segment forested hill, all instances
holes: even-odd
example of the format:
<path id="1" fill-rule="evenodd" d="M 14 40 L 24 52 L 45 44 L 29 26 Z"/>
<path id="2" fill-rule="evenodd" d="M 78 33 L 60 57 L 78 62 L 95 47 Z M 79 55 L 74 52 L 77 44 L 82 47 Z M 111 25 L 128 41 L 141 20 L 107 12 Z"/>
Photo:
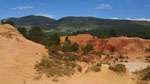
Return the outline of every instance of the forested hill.
<path id="1" fill-rule="evenodd" d="M 91 17 L 66 17 L 62 18 L 54 22 L 53 22 L 52 26 L 53 24 L 52 28 L 64 29 L 69 30 L 89 30 L 95 32 L 108 32 L 108 30 L 114 29 L 119 32 L 135 32 L 135 31 L 140 29 L 143 28 L 150 28 L 150 22 L 142 21 L 137 21 L 121 20 L 117 20 L 107 19 L 103 19 Z"/>
<path id="2" fill-rule="evenodd" d="M 4 20 L 8 20 L 13 21 L 16 27 L 22 27 L 31 28 L 33 26 L 41 26 L 39 27 L 46 29 L 44 28 L 49 28 L 51 24 L 51 23 L 55 21 L 56 20 L 48 17 L 40 16 L 28 15 L 30 16 L 26 16 L 19 18 L 13 18 L 15 17 L 6 19 Z"/>
<path id="3" fill-rule="evenodd" d="M 30 27 L 35 26 L 39 26 L 44 29 L 47 30 L 53 30 L 51 29 L 58 31 L 73 31 L 90 30 L 92 32 L 97 33 L 102 32 L 106 32 L 106 33 L 112 29 L 114 29 L 119 33 L 127 33 L 134 32 L 141 29 L 150 28 L 150 22 L 142 21 L 137 21 L 121 20 L 104 19 L 99 18 L 89 17 L 65 17 L 58 20 L 54 20 L 54 19 L 42 16 L 37 16 L 29 15 L 31 16 L 26 16 L 19 18 L 12 18 L 6 19 L 13 21 L 17 27 L 21 26 Z"/>

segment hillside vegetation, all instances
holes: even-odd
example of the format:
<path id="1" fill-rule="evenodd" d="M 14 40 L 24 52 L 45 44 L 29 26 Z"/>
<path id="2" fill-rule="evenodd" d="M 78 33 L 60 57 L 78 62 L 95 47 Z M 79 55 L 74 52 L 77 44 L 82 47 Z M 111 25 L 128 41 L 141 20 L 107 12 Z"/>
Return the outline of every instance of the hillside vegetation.
<path id="1" fill-rule="evenodd" d="M 104 33 L 107 34 L 113 29 L 115 29 L 118 34 L 122 34 L 122 35 L 130 33 L 133 33 L 139 30 L 147 28 L 150 28 L 150 22 L 142 21 L 138 21 L 120 20 L 104 19 L 92 17 L 65 17 L 58 20 L 56 20 L 46 17 L 41 16 L 37 16 L 29 15 L 31 16 L 26 16 L 19 18 L 9 18 L 5 20 L 10 20 L 14 22 L 16 27 L 25 27 L 30 28 L 34 26 L 39 26 L 43 29 L 50 32 L 72 32 L 81 31 L 85 31 L 85 30 L 94 35 L 96 35 L 100 33 Z"/>

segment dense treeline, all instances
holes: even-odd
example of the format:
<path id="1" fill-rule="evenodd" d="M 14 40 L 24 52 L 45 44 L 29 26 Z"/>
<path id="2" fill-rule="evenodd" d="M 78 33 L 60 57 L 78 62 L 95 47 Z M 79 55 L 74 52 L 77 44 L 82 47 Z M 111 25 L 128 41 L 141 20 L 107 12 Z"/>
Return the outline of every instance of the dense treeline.
<path id="1" fill-rule="evenodd" d="M 35 42 L 40 43 L 47 46 L 55 45 L 59 45 L 60 40 L 60 36 L 63 35 L 69 36 L 73 35 L 82 34 L 90 34 L 94 35 L 95 34 L 93 34 L 89 31 L 79 31 L 72 33 L 68 34 L 64 33 L 65 34 L 53 33 L 55 32 L 47 34 L 43 32 L 41 28 L 37 26 L 34 26 L 36 27 L 32 27 L 28 32 L 27 29 L 23 27 L 19 27 L 18 30 L 23 36 L 30 40 L 35 41 Z M 100 33 L 95 35 L 96 36 L 99 38 L 103 38 L 103 39 L 111 37 L 117 37 L 121 36 L 125 35 L 123 36 L 134 37 L 138 37 L 146 39 L 150 39 L 150 29 L 143 29 L 136 31 L 138 32 L 123 34 L 118 34 L 115 29 L 111 29 L 113 30 L 109 31 L 109 34 L 105 33 Z M 70 44 L 69 40 L 68 42 L 67 40 L 65 44 L 66 45 Z M 74 45 L 76 46 L 75 43 Z"/>
<path id="2" fill-rule="evenodd" d="M 146 29 L 137 30 L 139 31 L 133 33 L 127 34 L 127 36 L 132 37 L 138 37 L 146 39 L 150 39 L 150 29 L 146 28 Z"/>

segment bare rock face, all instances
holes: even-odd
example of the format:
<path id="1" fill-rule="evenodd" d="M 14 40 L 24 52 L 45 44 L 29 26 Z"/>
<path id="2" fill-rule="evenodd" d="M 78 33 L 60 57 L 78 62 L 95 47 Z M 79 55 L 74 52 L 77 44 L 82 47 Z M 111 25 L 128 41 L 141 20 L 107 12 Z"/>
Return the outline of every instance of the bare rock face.
<path id="1" fill-rule="evenodd" d="M 150 49 L 150 40 L 147 40 L 139 38 L 135 37 L 137 38 L 120 37 L 114 37 L 107 39 L 102 39 L 92 36 L 88 34 L 82 34 L 75 36 L 71 36 L 70 35 L 69 40 L 71 40 L 72 43 L 76 43 L 75 42 L 79 44 L 81 46 L 79 47 L 86 45 L 86 44 L 90 44 L 94 45 L 95 50 L 98 51 L 104 51 L 106 53 L 114 52 L 118 54 L 126 54 L 136 52 L 144 52 L 149 49 Z M 62 37 L 61 40 L 62 44 L 65 41 L 65 39 L 64 41 L 65 37 Z"/>
<path id="2" fill-rule="evenodd" d="M 41 45 L 28 40 L 23 37 L 13 26 L 6 24 L 0 26 L 0 84 L 23 84 L 31 80 L 33 80 L 35 73 L 34 67 L 37 61 L 41 59 L 43 55 L 47 55 L 47 51 L 44 46 Z M 32 84 L 32 82 L 28 83 L 31 84 Z"/>

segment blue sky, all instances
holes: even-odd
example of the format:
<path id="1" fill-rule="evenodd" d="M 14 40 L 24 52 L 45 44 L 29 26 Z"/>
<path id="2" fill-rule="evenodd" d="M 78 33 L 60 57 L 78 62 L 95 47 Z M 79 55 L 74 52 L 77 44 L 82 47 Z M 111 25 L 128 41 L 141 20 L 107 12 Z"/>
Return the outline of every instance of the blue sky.
<path id="1" fill-rule="evenodd" d="M 29 15 L 41 15 L 57 19 L 68 16 L 91 16 L 100 18 L 113 19 L 119 19 L 138 20 L 145 20 L 150 21 L 150 0 L 0 0 L 0 19 L 11 17 L 19 17 Z"/>

